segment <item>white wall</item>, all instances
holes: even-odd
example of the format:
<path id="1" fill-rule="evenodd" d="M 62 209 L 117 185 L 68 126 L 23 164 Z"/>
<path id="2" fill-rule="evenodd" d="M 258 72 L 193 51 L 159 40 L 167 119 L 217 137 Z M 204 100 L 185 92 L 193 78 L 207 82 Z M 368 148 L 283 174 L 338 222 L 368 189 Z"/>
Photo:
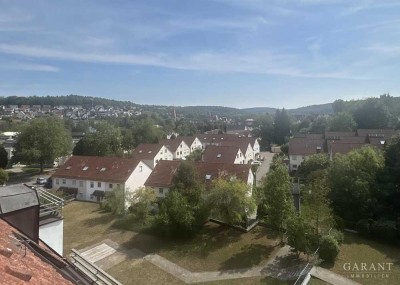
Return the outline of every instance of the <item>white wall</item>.
<path id="1" fill-rule="evenodd" d="M 292 171 L 297 170 L 301 163 L 304 161 L 305 157 L 301 155 L 290 155 L 289 158 L 289 171 Z"/>
<path id="2" fill-rule="evenodd" d="M 61 219 L 51 223 L 43 225 L 39 227 L 39 238 L 43 241 L 59 254 L 63 256 L 63 220 Z M 68 254 L 70 253 L 65 253 Z"/>
<path id="3" fill-rule="evenodd" d="M 144 184 L 148 178 L 152 171 L 152 169 L 146 164 L 141 161 L 139 163 L 125 183 L 125 191 L 128 193 L 134 193 L 138 188 L 143 187 L 144 187 Z"/>
<path id="4" fill-rule="evenodd" d="M 190 153 L 197 149 L 202 149 L 202 144 L 200 140 L 196 137 L 191 146 L 190 147 Z"/>
<path id="5" fill-rule="evenodd" d="M 246 162 L 246 158 L 243 154 L 241 150 L 239 149 L 235 159 L 234 164 L 245 164 Z"/>
<path id="6" fill-rule="evenodd" d="M 190 153 L 191 152 L 189 146 L 183 141 L 182 141 L 177 149 L 173 154 L 173 158 L 176 159 L 186 159 L 186 155 L 187 157 Z"/>
<path id="7" fill-rule="evenodd" d="M 158 161 L 163 160 L 173 160 L 173 156 L 174 157 L 172 153 L 167 147 L 163 146 L 162 147 L 158 153 L 156 155 L 153 160 L 153 164 L 152 167 L 154 168 L 158 162 Z"/>

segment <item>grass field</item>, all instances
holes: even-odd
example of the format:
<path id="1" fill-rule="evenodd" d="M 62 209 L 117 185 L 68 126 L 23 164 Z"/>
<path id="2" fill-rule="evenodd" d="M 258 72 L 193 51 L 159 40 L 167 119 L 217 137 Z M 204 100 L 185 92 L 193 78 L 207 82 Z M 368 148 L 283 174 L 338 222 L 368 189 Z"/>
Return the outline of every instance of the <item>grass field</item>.
<path id="1" fill-rule="evenodd" d="M 331 265 L 322 264 L 322 266 L 337 273 L 349 278 L 351 277 L 349 272 L 344 269 L 344 264 L 349 262 L 352 264 L 357 263 L 359 267 L 361 267 L 360 263 L 366 263 L 369 268 L 371 263 L 377 264 L 378 263 L 393 263 L 393 264 L 387 278 L 382 278 L 377 275 L 373 275 L 379 278 L 355 278 L 354 281 L 367 285 L 384 284 L 400 284 L 400 248 L 383 244 L 363 238 L 355 234 L 349 233 L 345 233 L 345 238 L 344 242 L 341 246 L 340 252 L 335 264 Z"/>
<path id="2" fill-rule="evenodd" d="M 148 234 L 118 229 L 113 226 L 116 220 L 112 214 L 102 212 L 97 204 L 86 202 L 79 202 L 75 201 L 67 205 L 63 210 L 64 220 L 64 255 L 68 256 L 72 248 L 81 249 L 99 242 L 105 239 L 110 239 L 120 244 L 126 248 L 137 248 L 146 253 L 156 253 L 181 266 L 191 271 L 208 271 L 245 268 L 259 265 L 267 260 L 273 253 L 279 249 L 278 242 L 275 236 L 262 227 L 258 227 L 249 233 L 242 233 L 227 227 L 207 223 L 201 232 L 193 238 L 188 240 L 176 240 L 166 239 Z M 131 260 L 121 263 L 107 270 L 124 284 L 182 284 L 181 281 L 148 262 Z M 250 284 L 285 285 L 290 283 L 268 278 L 247 278 L 243 279 L 212 282 L 206 284 Z"/>

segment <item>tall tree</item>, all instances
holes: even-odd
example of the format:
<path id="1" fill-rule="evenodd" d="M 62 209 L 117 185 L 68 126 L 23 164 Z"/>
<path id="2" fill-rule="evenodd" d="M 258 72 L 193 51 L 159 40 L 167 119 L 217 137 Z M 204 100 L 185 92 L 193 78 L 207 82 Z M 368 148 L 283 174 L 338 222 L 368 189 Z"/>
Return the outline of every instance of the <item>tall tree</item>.
<path id="1" fill-rule="evenodd" d="M 337 99 L 339 100 L 335 100 L 332 105 L 333 110 L 335 114 L 342 112 L 345 112 L 345 102 L 341 99 Z"/>
<path id="2" fill-rule="evenodd" d="M 211 190 L 208 199 L 211 206 L 211 216 L 231 224 L 238 224 L 247 220 L 248 215 L 250 215 L 255 212 L 256 206 L 255 201 L 249 193 L 249 188 L 246 183 L 235 179 L 225 180 L 227 179 L 217 179 L 212 182 Z"/>
<path id="3" fill-rule="evenodd" d="M 386 106 L 381 103 L 379 99 L 373 98 L 369 98 L 359 107 L 352 113 L 359 129 L 374 129 L 387 128 L 389 127 L 390 115 Z"/>
<path id="4" fill-rule="evenodd" d="M 0 168 L 0 185 L 3 185 L 7 182 L 9 178 L 8 174 L 4 169 Z"/>
<path id="5" fill-rule="evenodd" d="M 384 166 L 384 158 L 382 153 L 371 147 L 363 147 L 363 148 L 352 151 L 346 155 L 340 155 L 335 158 L 328 172 L 328 177 L 331 190 L 330 197 L 332 201 L 332 205 L 334 210 L 337 215 L 347 221 L 356 222 L 362 218 L 372 217 L 375 213 L 377 205 L 374 192 L 379 190 L 376 183 L 377 176 L 382 170 Z"/>
<path id="6" fill-rule="evenodd" d="M 327 154 L 315 154 L 308 157 L 307 158 L 307 159 L 302 162 L 297 171 L 296 174 L 300 178 L 305 181 L 308 181 L 309 176 L 314 172 L 317 171 L 325 170 L 326 169 L 330 166 L 331 162 Z"/>
<path id="7" fill-rule="evenodd" d="M 285 143 L 290 134 L 290 121 L 289 116 L 284 108 L 281 110 L 277 109 L 275 114 L 274 121 L 274 142 L 280 145 Z"/>
<path id="8" fill-rule="evenodd" d="M 106 122 L 102 122 L 96 125 L 96 131 L 88 134 L 77 143 L 73 151 L 74 156 L 75 155 L 102 156 L 119 155 L 122 153 L 121 146 L 121 135 L 119 129 L 110 124 Z"/>
<path id="9" fill-rule="evenodd" d="M 7 152 L 3 146 L 0 146 L 0 168 L 6 169 L 5 168 L 7 167 L 8 163 L 8 154 Z"/>
<path id="10" fill-rule="evenodd" d="M 265 150 L 270 149 L 270 145 L 274 138 L 274 133 L 273 120 L 271 116 L 267 114 L 268 115 L 264 115 L 256 117 L 255 122 L 255 126 L 252 132 L 254 137 L 258 137 L 262 140 L 260 140 L 260 145 L 261 149 Z"/>
<path id="11" fill-rule="evenodd" d="M 328 127 L 330 131 L 342 131 L 344 132 L 349 131 L 353 131 L 356 129 L 357 125 L 353 118 L 353 116 L 349 113 L 340 112 L 336 114 L 329 120 L 329 127 Z"/>
<path id="12" fill-rule="evenodd" d="M 315 171 L 309 176 L 309 180 L 305 187 L 303 197 L 303 204 L 301 210 L 303 217 L 311 224 L 315 231 L 317 235 L 321 233 L 324 229 L 327 230 L 333 225 L 333 213 L 330 204 L 329 194 L 330 192 L 326 176 L 326 171 Z"/>
<path id="13" fill-rule="evenodd" d="M 22 132 L 18 135 L 13 160 L 17 162 L 34 163 L 40 163 L 40 171 L 43 172 L 43 167 L 45 163 L 52 163 L 57 158 L 69 154 L 71 149 L 72 141 L 70 134 L 65 129 L 62 121 L 51 118 L 39 118 L 32 120 L 30 124 L 24 128 Z"/>
<path id="14" fill-rule="evenodd" d="M 260 205 L 261 209 L 261 213 L 265 214 L 265 217 L 270 225 L 282 234 L 286 228 L 287 223 L 294 213 L 294 204 L 291 192 L 292 184 L 286 167 L 281 163 L 277 163 L 271 171 L 268 174 L 261 188 L 261 201 Z M 282 239 L 283 235 L 281 235 Z"/>

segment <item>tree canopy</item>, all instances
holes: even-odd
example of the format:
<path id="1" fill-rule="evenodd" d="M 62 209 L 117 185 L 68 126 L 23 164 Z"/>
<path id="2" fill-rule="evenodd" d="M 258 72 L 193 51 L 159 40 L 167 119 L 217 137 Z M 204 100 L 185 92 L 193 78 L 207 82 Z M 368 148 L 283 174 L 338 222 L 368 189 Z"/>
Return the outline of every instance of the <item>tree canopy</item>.
<path id="1" fill-rule="evenodd" d="M 40 163 L 41 173 L 43 170 L 44 163 L 52 163 L 57 158 L 69 154 L 71 149 L 72 141 L 70 134 L 65 129 L 62 121 L 49 117 L 45 118 L 39 118 L 32 120 L 30 124 L 26 126 L 18 136 L 15 148 L 15 151 L 13 159 L 15 162 L 36 163 Z"/>
<path id="2" fill-rule="evenodd" d="M 0 146 L 0 168 L 6 169 L 5 168 L 7 167 L 8 163 L 8 154 L 7 152 L 3 146 Z"/>

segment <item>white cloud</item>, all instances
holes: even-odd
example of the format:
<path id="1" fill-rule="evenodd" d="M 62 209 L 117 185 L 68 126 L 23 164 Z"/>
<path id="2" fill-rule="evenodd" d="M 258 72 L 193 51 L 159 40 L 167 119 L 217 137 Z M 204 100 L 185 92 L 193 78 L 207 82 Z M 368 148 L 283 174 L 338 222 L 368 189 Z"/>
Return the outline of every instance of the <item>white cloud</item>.
<path id="1" fill-rule="evenodd" d="M 58 72 L 61 70 L 57 67 L 48 65 L 41 64 L 25 63 L 9 63 L 7 64 L 1 64 L 0 68 L 4 69 L 13 70 L 31 71 L 44 72 Z"/>
<path id="2" fill-rule="evenodd" d="M 30 47 L 22 45 L 0 44 L 0 53 L 11 54 L 37 58 L 47 58 L 66 61 L 130 65 L 137 65 L 161 67 L 175 69 L 205 71 L 230 73 L 231 72 L 261 74 L 279 75 L 296 77 L 313 78 L 352 79 L 362 80 L 367 79 L 361 76 L 357 76 L 341 71 L 308 71 L 296 66 L 301 66 L 296 55 L 290 54 L 277 54 L 270 51 L 256 51 L 246 54 L 242 54 L 222 52 L 204 52 L 191 54 L 184 56 L 174 56 L 162 54 L 126 54 L 104 53 L 80 53 L 62 50 L 34 47 Z"/>

